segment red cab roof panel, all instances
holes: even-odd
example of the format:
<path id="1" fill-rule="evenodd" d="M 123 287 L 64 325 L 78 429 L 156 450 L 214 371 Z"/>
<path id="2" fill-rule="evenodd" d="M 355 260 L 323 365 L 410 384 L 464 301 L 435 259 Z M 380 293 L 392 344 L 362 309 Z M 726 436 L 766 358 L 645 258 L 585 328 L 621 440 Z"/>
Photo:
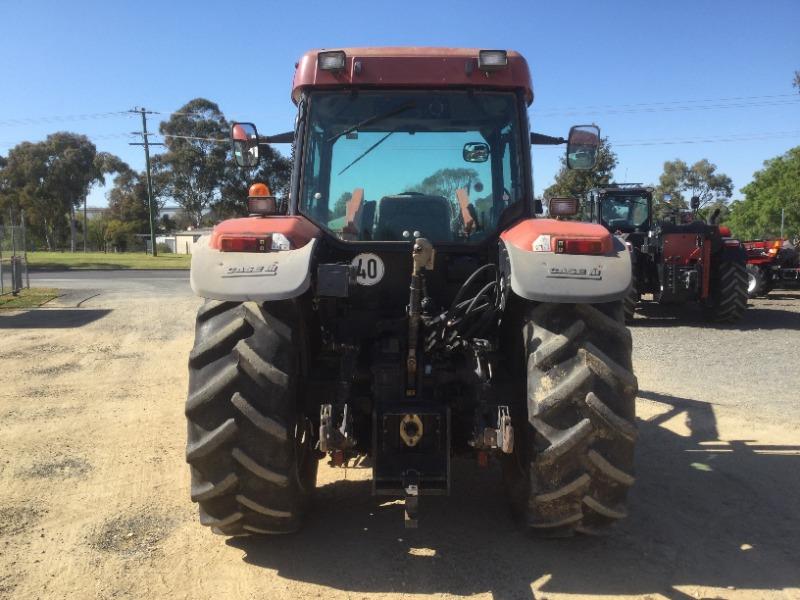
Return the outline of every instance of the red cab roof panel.
<path id="1" fill-rule="evenodd" d="M 341 48 L 310 51 L 304 54 L 297 64 L 293 83 L 292 98 L 296 104 L 299 100 L 301 92 L 306 89 L 331 89 L 347 87 L 398 87 L 423 88 L 462 87 L 484 87 L 488 89 L 524 89 L 528 105 L 534 100 L 530 73 L 525 57 L 514 51 L 507 51 L 508 64 L 504 67 L 489 71 L 478 70 L 479 49 L 415 47 L 377 47 L 372 48 Z M 346 57 L 344 69 L 337 71 L 320 70 L 317 61 L 318 52 L 343 51 Z"/>

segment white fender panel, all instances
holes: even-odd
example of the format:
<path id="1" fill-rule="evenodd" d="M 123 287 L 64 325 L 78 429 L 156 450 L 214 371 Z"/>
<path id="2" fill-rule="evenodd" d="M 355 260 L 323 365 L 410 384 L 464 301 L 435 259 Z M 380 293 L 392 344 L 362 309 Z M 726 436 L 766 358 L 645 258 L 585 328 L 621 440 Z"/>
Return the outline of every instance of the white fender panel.
<path id="1" fill-rule="evenodd" d="M 510 270 L 510 285 L 513 292 L 525 299 L 542 302 L 573 303 L 599 303 L 619 300 L 625 297 L 631 284 L 632 276 L 630 253 L 619 239 L 612 235 L 613 245 L 612 251 L 604 255 L 557 254 L 550 252 L 535 252 L 522 250 L 510 243 L 504 244 L 508 259 L 504 269 Z"/>
<path id="2" fill-rule="evenodd" d="M 261 253 L 223 252 L 209 247 L 210 236 L 203 236 L 197 242 L 192 255 L 190 278 L 191 287 L 196 295 L 210 299 L 229 301 L 269 301 L 293 298 L 301 295 L 309 288 L 311 279 L 311 265 L 317 240 L 313 239 L 300 249 Z"/>

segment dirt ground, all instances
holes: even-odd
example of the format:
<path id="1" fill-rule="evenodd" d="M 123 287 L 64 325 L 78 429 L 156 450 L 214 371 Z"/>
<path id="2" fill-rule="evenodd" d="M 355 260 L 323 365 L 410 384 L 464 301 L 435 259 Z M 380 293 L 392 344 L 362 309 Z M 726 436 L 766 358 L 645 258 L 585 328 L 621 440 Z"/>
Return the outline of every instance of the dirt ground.
<path id="1" fill-rule="evenodd" d="M 627 517 L 608 537 L 541 541 L 519 532 L 507 511 L 497 470 L 457 460 L 451 498 L 422 500 L 420 530 L 404 531 L 400 506 L 370 498 L 367 469 L 320 469 L 317 509 L 298 535 L 270 539 L 217 537 L 200 525 L 189 497 L 189 473 L 184 461 L 186 366 L 197 300 L 186 295 L 98 295 L 80 304 L 0 315 L 0 598 L 149 598 L 214 599 L 467 597 L 502 599 L 618 597 L 623 598 L 800 598 L 800 416 L 797 363 L 800 340 L 800 293 L 782 293 L 753 303 L 744 322 L 737 327 L 707 328 L 691 314 L 677 320 L 651 309 L 634 327 L 636 371 L 640 381 L 637 474 Z"/>

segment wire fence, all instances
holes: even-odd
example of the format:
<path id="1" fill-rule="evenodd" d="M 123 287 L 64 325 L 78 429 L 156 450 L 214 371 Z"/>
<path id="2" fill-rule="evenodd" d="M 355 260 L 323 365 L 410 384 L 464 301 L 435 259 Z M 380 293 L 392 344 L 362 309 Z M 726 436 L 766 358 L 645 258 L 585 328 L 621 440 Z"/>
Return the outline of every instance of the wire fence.
<path id="1" fill-rule="evenodd" d="M 29 280 L 26 245 L 26 231 L 23 212 L 18 215 L 9 214 L 6 222 L 0 225 L 0 295 L 20 293 L 19 291 L 30 287 Z"/>

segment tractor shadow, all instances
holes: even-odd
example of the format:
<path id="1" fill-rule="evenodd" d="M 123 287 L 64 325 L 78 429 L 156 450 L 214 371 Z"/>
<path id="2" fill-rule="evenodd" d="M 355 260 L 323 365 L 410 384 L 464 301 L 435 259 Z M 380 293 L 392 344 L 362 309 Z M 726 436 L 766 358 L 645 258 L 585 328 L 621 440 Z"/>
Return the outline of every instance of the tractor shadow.
<path id="1" fill-rule="evenodd" d="M 655 418 L 639 421 L 640 441 L 637 453 L 637 482 L 632 491 L 628 517 L 605 537 L 578 537 L 560 540 L 536 539 L 522 532 L 509 515 L 497 469 L 479 469 L 472 461 L 455 460 L 451 498 L 421 498 L 419 530 L 404 530 L 401 506 L 371 499 L 369 481 L 340 481 L 320 488 L 315 511 L 302 533 L 286 538 L 232 538 L 226 543 L 241 550 L 245 562 L 277 571 L 278 576 L 354 593 L 447 594 L 463 596 L 490 592 L 495 600 L 543 598 L 552 593 L 569 593 L 577 596 L 659 594 L 674 600 L 692 598 L 695 587 L 761 590 L 776 590 L 800 586 L 794 543 L 800 533 L 795 501 L 800 493 L 800 446 L 759 446 L 745 440 L 720 442 L 712 406 L 701 401 L 642 391 L 639 396 L 662 411 Z M 678 435 L 660 425 L 671 419 L 683 420 L 690 435 Z"/>
<path id="2" fill-rule="evenodd" d="M 710 329 L 747 331 L 754 330 L 800 330 L 800 313 L 796 310 L 786 310 L 783 306 L 793 307 L 793 305 L 767 301 L 768 299 L 749 300 L 747 309 L 739 322 L 731 324 L 724 324 L 709 322 L 698 307 L 691 305 L 662 305 L 646 302 L 639 304 L 636 317 L 628 326 L 635 328 L 677 326 L 700 327 Z M 791 299 L 800 300 L 800 298 L 793 297 Z"/>

